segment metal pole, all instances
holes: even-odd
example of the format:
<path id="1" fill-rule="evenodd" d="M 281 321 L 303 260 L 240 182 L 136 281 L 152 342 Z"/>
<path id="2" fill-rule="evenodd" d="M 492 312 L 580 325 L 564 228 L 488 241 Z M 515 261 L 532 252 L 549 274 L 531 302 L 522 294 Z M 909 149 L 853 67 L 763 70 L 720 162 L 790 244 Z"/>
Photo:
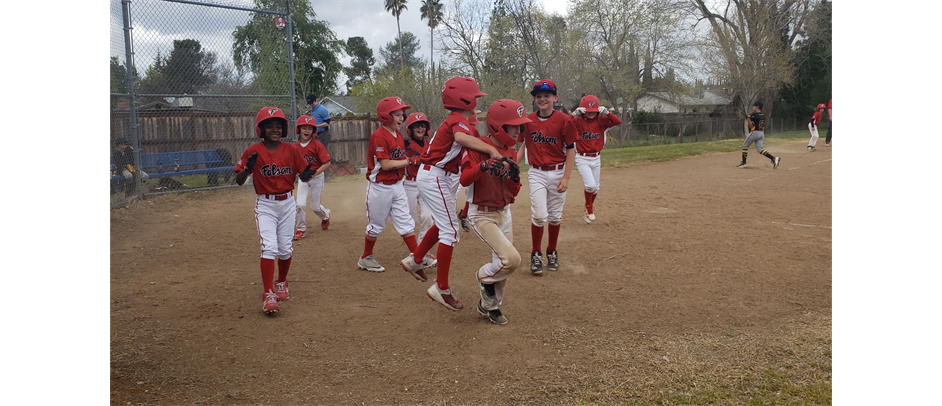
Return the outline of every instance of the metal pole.
<path id="1" fill-rule="evenodd" d="M 142 173 L 143 169 L 141 163 L 141 145 L 139 133 L 139 126 L 136 111 L 135 85 L 133 72 L 134 68 L 131 36 L 130 0 L 122 0 L 122 9 L 124 26 L 126 58 L 127 91 L 130 97 L 129 118 L 129 123 L 133 153 L 135 172 L 134 180 L 137 190 L 137 196 L 139 200 L 143 199 Z"/>
<path id="2" fill-rule="evenodd" d="M 293 58 L 293 41 L 292 20 L 290 12 L 289 0 L 285 0 L 287 19 L 287 46 L 288 58 L 289 80 L 289 94 L 291 102 L 291 112 L 292 116 L 289 123 L 294 123 L 298 116 L 295 89 L 295 72 Z"/>

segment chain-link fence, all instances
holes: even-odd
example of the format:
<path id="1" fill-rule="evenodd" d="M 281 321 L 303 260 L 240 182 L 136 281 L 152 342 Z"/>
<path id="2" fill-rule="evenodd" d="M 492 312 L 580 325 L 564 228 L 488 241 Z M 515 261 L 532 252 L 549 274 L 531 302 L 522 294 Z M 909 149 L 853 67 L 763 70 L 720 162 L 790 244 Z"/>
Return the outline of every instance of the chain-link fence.
<path id="1" fill-rule="evenodd" d="M 264 0 L 257 3 L 268 8 L 259 10 L 254 0 L 111 0 L 111 131 L 109 141 L 111 152 L 111 205 L 115 207 L 126 205 L 130 200 L 152 194 L 196 188 L 225 187 L 234 183 L 233 167 L 246 147 L 257 141 L 253 127 L 256 112 L 263 106 L 278 106 L 286 112 L 293 123 L 298 111 L 294 97 L 292 51 L 286 35 L 292 23 L 284 0 Z"/>

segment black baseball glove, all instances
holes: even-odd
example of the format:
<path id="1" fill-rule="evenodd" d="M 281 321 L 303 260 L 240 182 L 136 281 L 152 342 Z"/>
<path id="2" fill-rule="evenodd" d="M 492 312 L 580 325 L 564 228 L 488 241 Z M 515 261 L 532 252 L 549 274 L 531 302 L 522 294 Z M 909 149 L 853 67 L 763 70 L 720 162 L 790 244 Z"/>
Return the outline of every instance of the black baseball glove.
<path id="1" fill-rule="evenodd" d="M 247 160 L 244 168 L 249 171 L 252 171 L 254 168 L 254 166 L 258 157 L 258 153 L 257 152 L 253 152 L 249 157 Z"/>
<path id="2" fill-rule="evenodd" d="M 505 157 L 500 159 L 500 163 L 507 163 L 509 167 L 505 170 L 506 174 L 504 177 L 508 178 L 514 182 L 518 183 L 520 182 L 519 167 L 514 160 L 510 158 Z"/>
<path id="3" fill-rule="evenodd" d="M 308 162 L 308 164 L 305 168 L 300 174 L 300 179 L 305 182 L 309 181 L 313 176 L 316 171 L 316 170 L 311 168 L 312 164 Z"/>

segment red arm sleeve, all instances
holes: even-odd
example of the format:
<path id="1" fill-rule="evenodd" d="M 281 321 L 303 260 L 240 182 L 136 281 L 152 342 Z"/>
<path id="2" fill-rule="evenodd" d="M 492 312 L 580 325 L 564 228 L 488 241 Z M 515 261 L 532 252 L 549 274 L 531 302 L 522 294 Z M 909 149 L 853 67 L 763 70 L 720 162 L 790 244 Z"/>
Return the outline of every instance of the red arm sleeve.
<path id="1" fill-rule="evenodd" d="M 518 194 L 522 186 L 522 184 L 518 182 L 514 182 L 513 181 L 509 182 L 509 188 L 513 196 L 516 197 Z"/>
<path id="2" fill-rule="evenodd" d="M 622 123 L 620 119 L 613 113 L 609 113 L 607 116 L 610 122 L 606 127 L 607 128 L 612 128 L 612 127 L 620 125 Z"/>
<path id="3" fill-rule="evenodd" d="M 471 157 L 471 153 L 467 153 L 462 160 L 462 172 L 459 181 L 462 186 L 467 187 L 469 186 L 477 180 L 484 174 L 479 167 L 479 161 L 475 162 Z"/>

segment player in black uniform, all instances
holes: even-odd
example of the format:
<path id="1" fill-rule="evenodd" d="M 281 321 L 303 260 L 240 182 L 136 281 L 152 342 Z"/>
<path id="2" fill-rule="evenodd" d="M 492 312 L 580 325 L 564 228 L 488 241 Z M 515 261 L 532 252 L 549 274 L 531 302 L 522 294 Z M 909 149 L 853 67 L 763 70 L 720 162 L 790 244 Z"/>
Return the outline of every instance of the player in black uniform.
<path id="1" fill-rule="evenodd" d="M 756 101 L 753 106 L 753 112 L 748 118 L 750 121 L 750 127 L 751 131 L 744 143 L 742 149 L 742 162 L 736 168 L 745 168 L 749 146 L 753 143 L 755 143 L 757 151 L 771 160 L 773 164 L 773 169 L 778 168 L 781 158 L 772 155 L 763 149 L 764 131 L 764 116 L 761 110 L 763 106 L 762 101 Z"/>

